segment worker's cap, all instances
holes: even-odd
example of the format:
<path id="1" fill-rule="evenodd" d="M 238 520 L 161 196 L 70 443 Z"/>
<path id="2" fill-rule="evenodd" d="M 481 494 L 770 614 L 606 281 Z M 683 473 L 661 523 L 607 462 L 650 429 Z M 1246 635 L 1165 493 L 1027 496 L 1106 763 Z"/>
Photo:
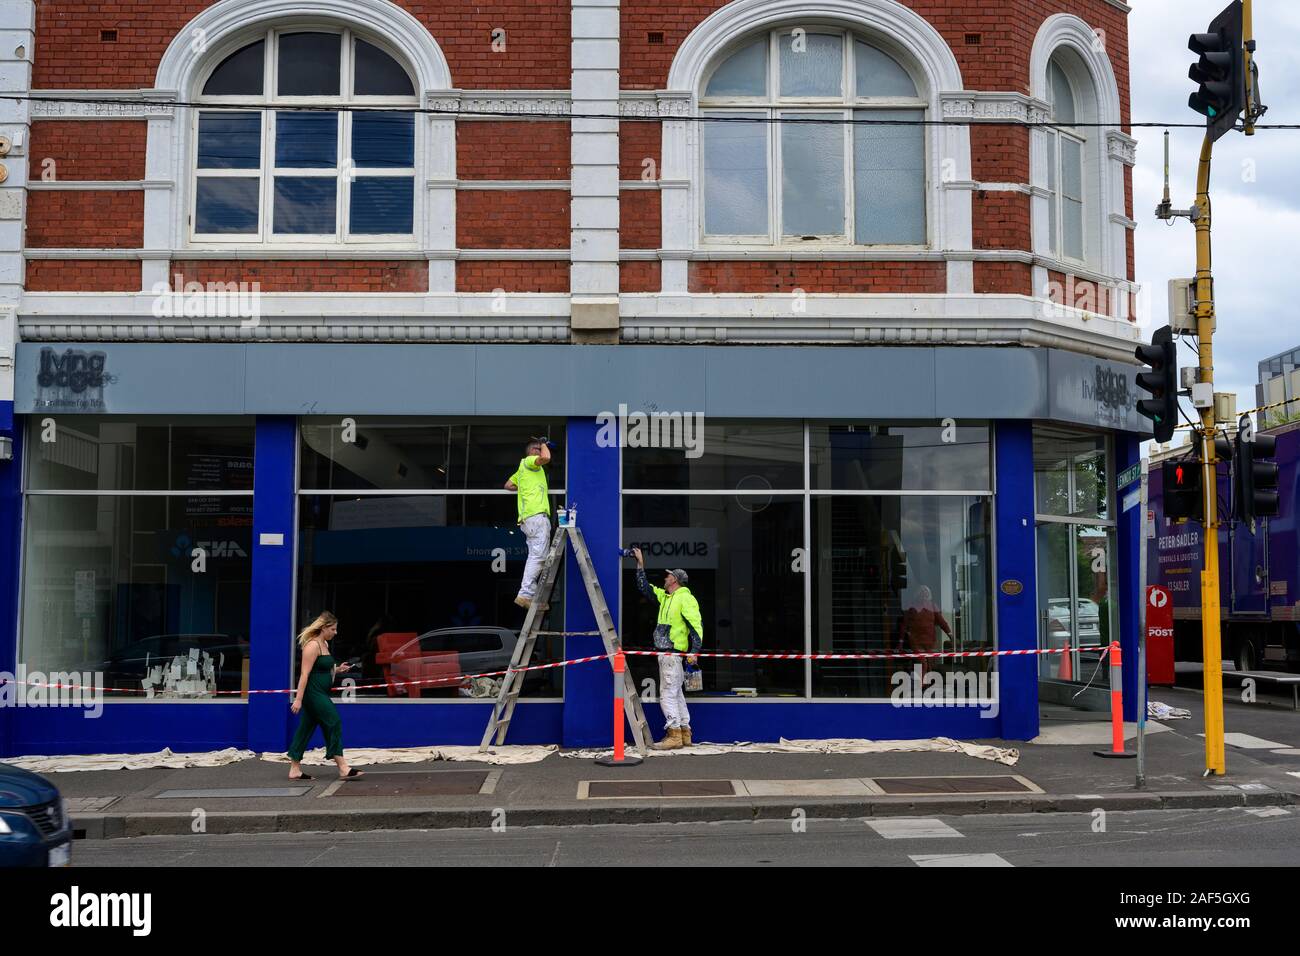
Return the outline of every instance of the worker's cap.
<path id="1" fill-rule="evenodd" d="M 685 585 L 688 583 L 689 577 L 687 573 L 684 569 L 677 568 L 673 569 L 669 569 L 665 572 L 675 577 L 680 585 Z"/>

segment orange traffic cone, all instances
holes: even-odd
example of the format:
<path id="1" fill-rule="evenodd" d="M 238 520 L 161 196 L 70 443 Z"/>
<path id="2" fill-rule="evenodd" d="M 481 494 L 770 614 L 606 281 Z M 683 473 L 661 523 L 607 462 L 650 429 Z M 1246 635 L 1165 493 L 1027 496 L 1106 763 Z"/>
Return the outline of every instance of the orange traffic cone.
<path id="1" fill-rule="evenodd" d="M 1061 661 L 1058 674 L 1059 679 L 1069 681 L 1073 681 L 1072 670 L 1072 649 L 1068 643 L 1065 649 L 1061 656 Z"/>

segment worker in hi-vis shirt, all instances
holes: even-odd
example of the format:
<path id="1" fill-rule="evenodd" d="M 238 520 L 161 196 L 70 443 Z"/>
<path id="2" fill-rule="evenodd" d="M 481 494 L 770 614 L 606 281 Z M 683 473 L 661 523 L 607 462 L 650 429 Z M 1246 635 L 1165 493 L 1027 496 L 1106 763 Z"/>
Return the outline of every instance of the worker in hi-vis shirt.
<path id="1" fill-rule="evenodd" d="M 517 521 L 527 540 L 528 555 L 523 576 L 515 604 L 528 609 L 535 597 L 537 584 L 551 532 L 549 492 L 545 467 L 550 461 L 554 443 L 544 438 L 535 438 L 529 440 L 516 472 L 504 483 L 506 489 L 517 493 Z"/>

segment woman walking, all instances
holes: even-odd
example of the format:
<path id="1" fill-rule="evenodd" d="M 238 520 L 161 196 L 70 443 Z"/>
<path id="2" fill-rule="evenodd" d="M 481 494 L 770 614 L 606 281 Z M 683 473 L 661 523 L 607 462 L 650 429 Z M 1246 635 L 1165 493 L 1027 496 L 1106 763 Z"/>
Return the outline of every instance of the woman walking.
<path id="1" fill-rule="evenodd" d="M 316 726 L 321 727 L 326 747 L 326 756 L 335 760 L 341 779 L 353 779 L 363 776 L 361 772 L 349 767 L 343 755 L 341 739 L 341 719 L 329 694 L 335 675 L 349 671 L 350 664 L 336 665 L 330 653 L 329 642 L 337 632 L 337 621 L 332 613 L 325 611 L 298 635 L 297 642 L 303 653 L 296 695 L 291 708 L 293 713 L 299 714 L 299 723 L 288 752 L 290 760 L 289 780 L 311 780 L 311 776 L 302 771 L 301 761 Z"/>

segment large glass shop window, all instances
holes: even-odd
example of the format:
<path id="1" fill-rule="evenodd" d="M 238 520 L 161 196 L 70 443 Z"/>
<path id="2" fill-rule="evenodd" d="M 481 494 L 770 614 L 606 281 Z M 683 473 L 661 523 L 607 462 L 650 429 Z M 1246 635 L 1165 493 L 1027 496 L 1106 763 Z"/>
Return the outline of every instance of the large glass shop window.
<path id="1" fill-rule="evenodd" d="M 248 687 L 254 427 L 247 419 L 58 416 L 33 421 L 29 430 L 20 659 L 32 673 L 99 674 L 110 698 L 241 700 Z"/>
<path id="2" fill-rule="evenodd" d="M 626 447 L 623 456 L 623 540 L 644 550 L 650 583 L 661 586 L 665 569 L 682 568 L 701 606 L 707 651 L 747 654 L 787 651 L 834 654 L 989 649 L 994 646 L 991 592 L 991 434 L 987 424 L 975 422 L 823 423 L 747 420 L 706 421 L 695 446 Z M 889 698 L 893 671 L 912 666 L 898 661 L 799 661 L 752 658 L 702 658 L 705 696 Z M 634 563 L 626 560 L 622 584 L 624 640 L 629 647 L 650 647 L 656 607 L 636 591 Z M 927 663 L 926 670 L 987 672 L 996 669 L 984 658 L 960 664 Z M 635 657 L 631 665 L 639 683 L 656 676 L 652 659 Z"/>
<path id="3" fill-rule="evenodd" d="M 514 604 L 527 555 L 525 538 L 517 525 L 516 496 L 502 487 L 522 460 L 528 438 L 554 436 L 557 447 L 547 469 L 553 519 L 564 498 L 564 421 L 555 418 L 520 421 L 405 418 L 307 418 L 301 428 L 297 609 L 300 627 L 328 609 L 339 618 L 339 632 L 331 647 L 335 659 L 359 664 L 350 675 L 359 696 L 409 701 L 483 698 L 495 695 L 501 671 L 509 664 L 525 611 Z M 559 697 L 563 690 L 562 668 L 534 672 L 524 680 L 525 697 Z M 564 569 L 560 569 L 543 630 L 564 630 Z M 564 638 L 546 635 L 535 645 L 534 664 L 563 659 Z"/>

